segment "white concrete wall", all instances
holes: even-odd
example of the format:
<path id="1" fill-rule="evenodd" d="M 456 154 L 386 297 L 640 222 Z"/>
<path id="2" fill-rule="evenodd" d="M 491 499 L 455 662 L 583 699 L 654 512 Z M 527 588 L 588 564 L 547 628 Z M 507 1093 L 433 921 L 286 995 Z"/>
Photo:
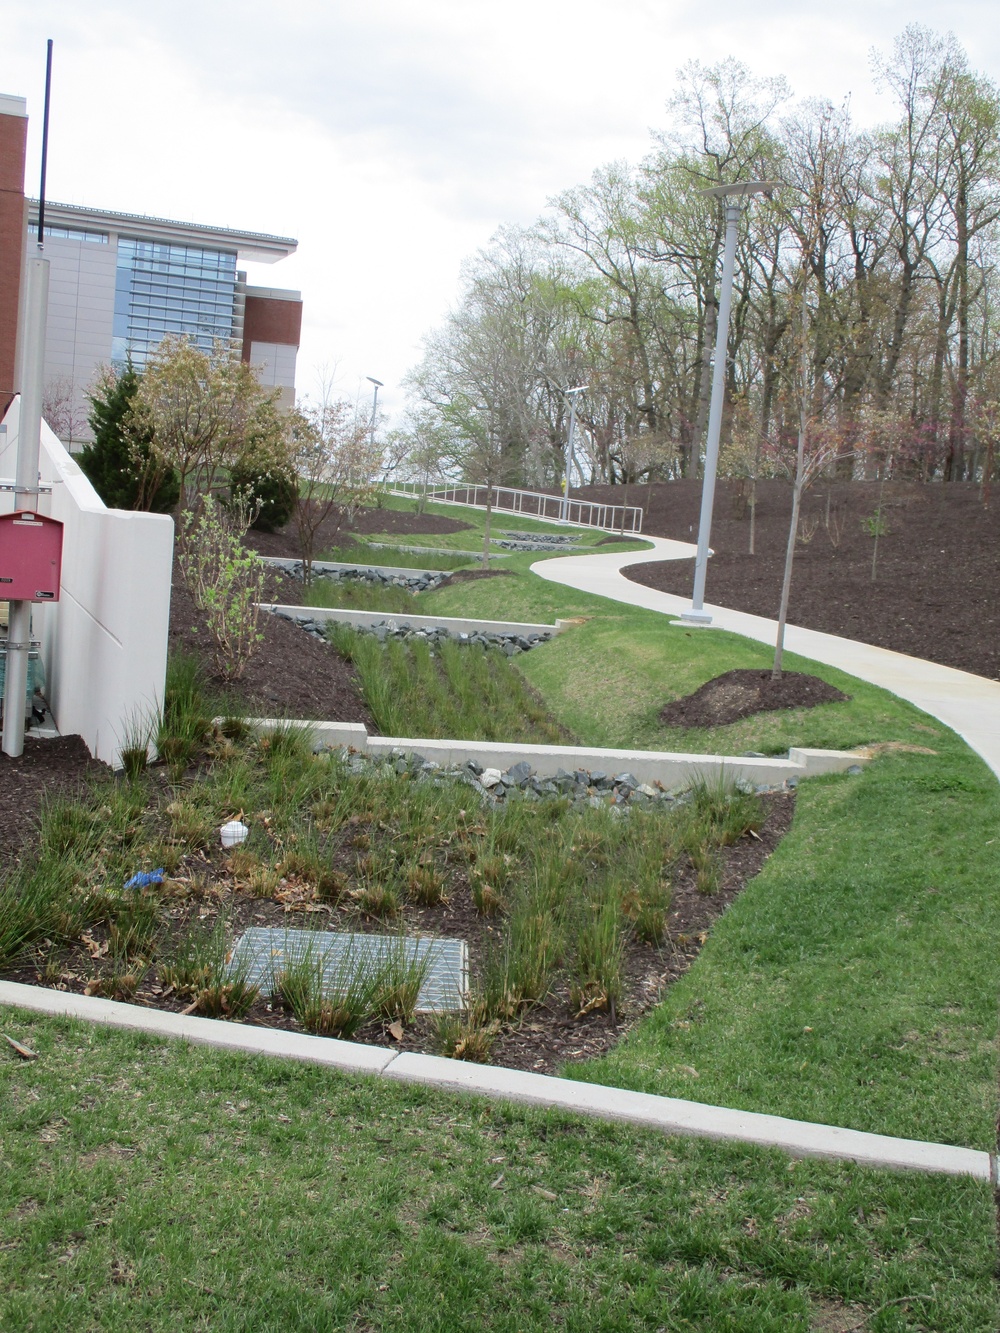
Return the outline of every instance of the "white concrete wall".
<path id="1" fill-rule="evenodd" d="M 173 521 L 169 517 L 107 508 L 75 462 L 43 422 L 40 461 L 42 485 L 51 484 L 51 493 L 40 497 L 39 511 L 65 523 L 60 602 L 33 608 L 33 635 L 41 640 L 47 679 L 47 698 L 60 733 L 81 735 L 93 755 L 116 767 L 132 721 L 152 718 L 162 701 L 166 666 L 173 544 Z M 0 480 L 9 481 L 15 476 L 19 399 L 15 399 L 5 418 L 6 434 L 0 434 Z M 0 492 L 0 513 L 14 508 L 11 492 Z"/>

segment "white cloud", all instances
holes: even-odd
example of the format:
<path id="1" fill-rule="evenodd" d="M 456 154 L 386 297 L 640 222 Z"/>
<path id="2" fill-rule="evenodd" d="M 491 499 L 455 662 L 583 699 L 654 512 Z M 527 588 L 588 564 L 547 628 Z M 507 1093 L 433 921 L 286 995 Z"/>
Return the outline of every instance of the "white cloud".
<path id="1" fill-rule="evenodd" d="M 298 256 L 251 277 L 303 290 L 305 319 L 299 383 L 308 389 L 317 366 L 339 362 L 344 386 L 367 394 L 366 374 L 385 380 L 387 405 L 399 404 L 398 381 L 419 354 L 419 341 L 454 298 L 461 261 L 503 222 L 530 223 L 550 197 L 613 157 L 639 158 L 649 149 L 648 129 L 662 123 L 676 68 L 691 57 L 709 64 L 732 53 L 760 74 L 785 74 L 798 96 L 852 97 L 854 116 L 865 121 L 883 114 L 868 76 L 869 47 L 884 46 L 911 20 L 952 27 L 979 69 L 1000 74 L 1000 38 L 990 41 L 992 6 L 978 1 L 937 6 L 848 0 L 839 5 L 774 0 L 752 7 L 731 0 L 504 0 L 337 0 L 213 0 L 107 0 L 98 8 L 64 0 L 22 1 L 22 12 L 5 18 L 3 91 L 28 95 L 32 124 L 29 189 L 36 179 L 45 37 L 56 38 L 49 193 L 56 199 L 292 235 L 301 241 Z"/>

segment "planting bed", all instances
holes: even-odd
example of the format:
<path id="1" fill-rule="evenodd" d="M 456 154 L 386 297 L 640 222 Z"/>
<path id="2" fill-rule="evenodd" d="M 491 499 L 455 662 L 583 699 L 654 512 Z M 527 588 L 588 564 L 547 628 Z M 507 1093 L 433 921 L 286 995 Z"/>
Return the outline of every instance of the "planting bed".
<path id="1" fill-rule="evenodd" d="M 133 782 L 103 781 L 86 800 L 53 807 L 43 819 L 38 856 L 15 873 L 0 895 L 0 952 L 3 978 L 160 1007 L 448 1054 L 548 1072 L 609 1049 L 691 963 L 713 922 L 760 867 L 790 823 L 793 797 L 703 790 L 665 810 L 576 807 L 565 797 L 509 796 L 499 807 L 470 785 L 355 757 L 313 753 L 300 733 L 282 731 L 257 740 L 228 738 L 218 730 L 204 739 L 200 765 L 185 774 L 159 767 Z M 253 994 L 226 961 L 234 938 L 261 926 L 432 936 L 467 942 L 472 982 L 468 1010 L 445 1019 L 413 1013 L 404 1001 L 368 998 L 346 1023 L 297 1002 L 289 986 L 284 997 Z M 238 812 L 252 829 L 248 842 L 228 853 L 219 846 L 218 826 Z M 163 882 L 125 886 L 135 872 L 163 868 Z"/>

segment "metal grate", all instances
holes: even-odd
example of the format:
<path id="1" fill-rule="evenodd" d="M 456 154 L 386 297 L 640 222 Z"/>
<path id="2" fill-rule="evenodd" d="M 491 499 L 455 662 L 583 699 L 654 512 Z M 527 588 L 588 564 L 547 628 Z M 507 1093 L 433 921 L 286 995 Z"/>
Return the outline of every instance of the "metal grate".
<path id="1" fill-rule="evenodd" d="M 234 945 L 231 967 L 246 967 L 248 979 L 260 986 L 264 993 L 273 993 L 276 988 L 276 976 L 289 965 L 307 958 L 321 960 L 325 978 L 333 982 L 353 963 L 362 969 L 376 969 L 401 955 L 406 962 L 427 960 L 427 970 L 420 992 L 416 1012 L 448 1012 L 464 1008 L 468 985 L 468 949 L 465 941 L 451 938 L 386 936 L 373 934 L 259 927 L 252 927 Z"/>

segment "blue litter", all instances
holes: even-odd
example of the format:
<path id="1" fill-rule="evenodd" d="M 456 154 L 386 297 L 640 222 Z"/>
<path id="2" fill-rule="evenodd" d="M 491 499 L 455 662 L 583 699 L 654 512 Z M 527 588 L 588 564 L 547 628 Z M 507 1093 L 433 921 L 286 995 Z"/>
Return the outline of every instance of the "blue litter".
<path id="1" fill-rule="evenodd" d="M 163 882 L 165 872 L 162 867 L 148 872 L 138 872 L 124 884 L 124 889 L 137 889 Z"/>

